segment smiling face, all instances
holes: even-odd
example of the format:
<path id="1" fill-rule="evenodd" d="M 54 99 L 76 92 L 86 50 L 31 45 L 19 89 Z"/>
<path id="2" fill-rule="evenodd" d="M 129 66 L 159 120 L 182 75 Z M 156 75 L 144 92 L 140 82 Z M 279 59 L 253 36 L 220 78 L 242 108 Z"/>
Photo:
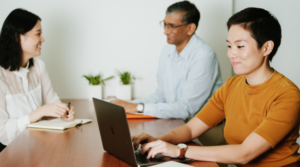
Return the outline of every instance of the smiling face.
<path id="1" fill-rule="evenodd" d="M 257 43 L 248 30 L 246 30 L 240 25 L 232 25 L 229 30 L 228 35 L 227 41 L 228 49 L 227 55 L 231 62 L 234 70 L 235 74 L 240 75 L 246 75 L 256 71 L 257 70 L 264 66 L 267 61 L 264 60 L 267 58 L 266 52 L 263 51 L 264 46 L 260 49 L 258 49 Z"/>
<path id="2" fill-rule="evenodd" d="M 180 44 L 190 36 L 189 29 L 189 27 L 185 25 L 181 22 L 182 18 L 185 13 L 183 12 L 174 12 L 176 13 L 167 14 L 165 17 L 164 21 L 166 25 L 171 25 L 178 26 L 180 27 L 172 28 L 165 28 L 164 33 L 167 37 L 167 41 L 170 45 L 171 44 L 177 45 Z"/>
<path id="3" fill-rule="evenodd" d="M 22 56 L 23 62 L 27 63 L 29 59 L 40 55 L 41 53 L 41 48 L 42 42 L 46 41 L 42 35 L 42 30 L 40 21 L 37 21 L 36 25 L 29 31 L 23 35 L 20 35 L 20 40 L 22 51 Z"/>

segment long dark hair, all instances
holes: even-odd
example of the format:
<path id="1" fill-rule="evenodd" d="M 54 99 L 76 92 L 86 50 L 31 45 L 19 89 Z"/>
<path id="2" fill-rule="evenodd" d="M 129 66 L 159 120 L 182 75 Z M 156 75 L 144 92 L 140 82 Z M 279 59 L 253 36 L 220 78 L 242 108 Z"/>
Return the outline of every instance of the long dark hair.
<path id="1" fill-rule="evenodd" d="M 39 21 L 41 21 L 40 17 L 30 12 L 23 9 L 14 9 L 8 16 L 4 22 L 0 35 L 0 66 L 11 71 L 14 71 L 19 70 L 20 67 L 22 62 L 22 52 L 20 40 L 20 34 L 24 35 L 26 33 L 32 29 L 36 24 Z M 33 66 L 34 65 L 32 57 L 29 61 L 29 67 Z"/>

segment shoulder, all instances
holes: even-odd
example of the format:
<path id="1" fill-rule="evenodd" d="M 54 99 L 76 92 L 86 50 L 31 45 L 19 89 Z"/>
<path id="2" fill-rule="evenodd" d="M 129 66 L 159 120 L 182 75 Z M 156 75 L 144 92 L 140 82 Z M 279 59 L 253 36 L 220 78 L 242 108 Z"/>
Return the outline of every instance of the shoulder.
<path id="1" fill-rule="evenodd" d="M 235 76 L 228 78 L 227 80 L 223 85 L 228 88 L 232 87 L 236 87 L 234 86 L 241 84 L 245 81 L 245 77 L 244 75 L 240 75 L 239 77 L 239 75 L 235 75 Z"/>
<path id="2" fill-rule="evenodd" d="M 214 53 L 214 49 L 213 51 L 212 47 L 199 37 L 195 35 L 195 43 L 193 47 L 197 52 L 203 52 Z"/>
<path id="3" fill-rule="evenodd" d="M 2 74 L 4 70 L 5 72 L 5 69 L 4 68 L 0 66 L 0 80 L 4 79 L 1 77 L 3 77 Z"/>
<path id="4" fill-rule="evenodd" d="M 282 74 L 276 71 L 274 75 L 276 75 L 272 85 L 274 91 L 276 90 L 280 96 L 284 94 L 290 98 L 292 97 L 294 98 L 298 98 L 300 101 L 300 91 L 298 87 L 289 79 Z"/>
<path id="5" fill-rule="evenodd" d="M 198 36 L 194 35 L 193 38 L 193 43 L 191 47 L 190 58 L 194 60 L 201 59 L 201 60 L 205 59 L 209 59 L 217 61 L 216 53 L 215 52 L 211 47 L 210 45 L 209 45 L 204 41 L 200 38 Z"/>
<path id="6" fill-rule="evenodd" d="M 275 72 L 276 74 L 280 83 L 283 85 L 281 86 L 290 87 L 295 89 L 299 89 L 292 81 L 282 74 L 276 71 Z"/>
<path id="7" fill-rule="evenodd" d="M 37 65 L 39 70 L 42 71 L 46 70 L 45 69 L 45 65 L 44 61 L 40 60 L 42 59 L 34 58 L 34 65 L 36 66 Z"/>
<path id="8" fill-rule="evenodd" d="M 5 84 L 6 86 L 5 82 L 6 84 L 7 75 L 11 75 L 11 71 L 7 70 L 2 67 L 0 67 L 0 91 L 3 92 L 5 91 Z"/>
<path id="9" fill-rule="evenodd" d="M 0 66 L 0 81 L 4 81 L 6 77 L 4 76 L 11 75 L 12 72 L 7 69 L 4 69 L 4 68 Z"/>
<path id="10" fill-rule="evenodd" d="M 229 77 L 227 81 L 225 81 L 232 84 L 233 83 L 241 82 L 245 80 L 245 76 L 243 75 L 236 75 L 232 77 Z"/>

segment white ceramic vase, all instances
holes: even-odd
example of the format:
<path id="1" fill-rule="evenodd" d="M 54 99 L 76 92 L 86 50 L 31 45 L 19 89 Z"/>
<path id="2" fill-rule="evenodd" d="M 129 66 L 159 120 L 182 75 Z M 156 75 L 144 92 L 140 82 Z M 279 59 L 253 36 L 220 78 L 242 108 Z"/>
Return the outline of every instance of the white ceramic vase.
<path id="1" fill-rule="evenodd" d="M 132 89 L 131 91 L 132 87 L 131 84 L 127 85 L 125 85 L 121 84 L 117 86 L 116 94 L 117 98 L 122 100 L 127 101 L 132 100 Z"/>
<path id="2" fill-rule="evenodd" d="M 98 99 L 102 99 L 102 86 L 100 85 L 89 85 L 89 100 L 92 100 L 93 96 L 94 97 Z"/>

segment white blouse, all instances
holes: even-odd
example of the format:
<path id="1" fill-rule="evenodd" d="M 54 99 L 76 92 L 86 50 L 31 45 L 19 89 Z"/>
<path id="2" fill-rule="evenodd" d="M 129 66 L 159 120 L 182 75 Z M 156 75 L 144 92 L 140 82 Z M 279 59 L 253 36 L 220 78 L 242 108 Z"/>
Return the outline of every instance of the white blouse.
<path id="1" fill-rule="evenodd" d="M 7 145 L 21 133 L 26 127 L 30 123 L 29 114 L 33 111 L 45 104 L 56 102 L 60 102 L 60 100 L 56 93 L 53 90 L 50 79 L 46 70 L 45 65 L 43 61 L 38 59 L 34 59 L 34 66 L 28 68 L 29 62 L 26 68 L 21 67 L 18 71 L 14 71 L 12 72 L 1 67 L 0 68 L 0 142 L 5 145 Z"/>

